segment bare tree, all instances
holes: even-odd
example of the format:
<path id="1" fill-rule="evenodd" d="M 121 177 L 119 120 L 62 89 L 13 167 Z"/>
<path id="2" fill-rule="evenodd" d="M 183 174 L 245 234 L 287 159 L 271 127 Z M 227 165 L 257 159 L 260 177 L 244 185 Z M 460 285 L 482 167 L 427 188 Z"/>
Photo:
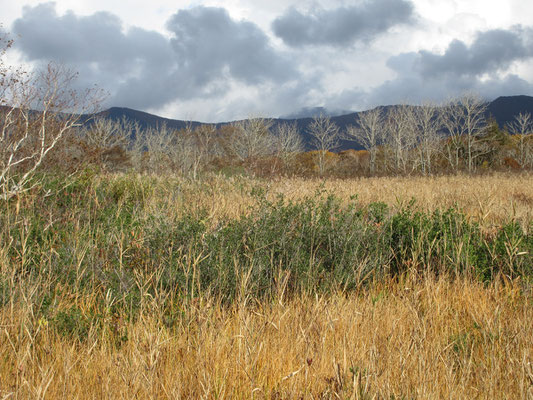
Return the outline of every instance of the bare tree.
<path id="1" fill-rule="evenodd" d="M 440 140 L 441 124 L 440 111 L 438 107 L 431 103 L 427 103 L 420 106 L 413 108 L 411 115 L 413 119 L 411 123 L 415 131 L 417 145 L 418 161 L 421 171 L 424 175 L 432 173 L 432 161 L 436 152 L 437 152 Z"/>
<path id="2" fill-rule="evenodd" d="M 150 127 L 139 133 L 136 140 L 136 147 L 141 149 L 142 159 L 142 168 L 152 172 L 158 173 L 175 169 L 174 161 L 176 156 L 175 132 L 167 128 L 164 124 L 160 129 Z"/>
<path id="3" fill-rule="evenodd" d="M 453 99 L 448 102 L 443 109 L 442 118 L 442 122 L 448 136 L 445 146 L 445 156 L 451 169 L 456 172 L 459 170 L 461 163 L 461 159 L 462 139 L 464 134 L 463 115 L 461 105 L 457 99 Z"/>
<path id="4" fill-rule="evenodd" d="M 413 116 L 413 106 L 402 104 L 390 110 L 387 121 L 387 134 L 385 142 L 389 145 L 392 150 L 394 161 L 395 170 L 400 172 L 407 173 L 409 168 L 409 151 L 416 146 L 416 132 L 412 122 L 416 119 Z"/>
<path id="5" fill-rule="evenodd" d="M 461 100 L 462 107 L 464 111 L 464 119 L 466 138 L 466 143 L 468 167 L 468 172 L 473 172 L 475 168 L 475 159 L 483 154 L 476 152 L 476 144 L 482 141 L 487 125 L 485 115 L 488 104 L 476 95 L 470 94 L 464 96 Z"/>
<path id="6" fill-rule="evenodd" d="M 349 126 L 346 133 L 345 138 L 348 140 L 354 140 L 363 146 L 368 150 L 370 157 L 370 161 L 369 165 L 371 174 L 375 173 L 376 167 L 376 159 L 378 147 L 383 139 L 385 127 L 385 122 L 381 108 L 375 108 L 365 112 L 359 113 L 357 126 Z"/>
<path id="7" fill-rule="evenodd" d="M 272 120 L 258 117 L 252 117 L 245 120 L 233 123 L 234 133 L 230 140 L 229 147 L 232 155 L 236 157 L 241 161 L 250 161 L 254 162 L 256 158 L 272 154 L 274 150 L 274 139 L 272 135 L 271 130 L 273 124 Z"/>
<path id="8" fill-rule="evenodd" d="M 120 121 L 100 116 L 96 116 L 93 120 L 90 126 L 83 127 L 80 133 L 80 135 L 89 145 L 97 148 L 106 149 L 118 146 L 125 148 L 129 147 L 131 133 L 129 129 L 125 129 L 130 123 L 125 117 Z"/>
<path id="9" fill-rule="evenodd" d="M 81 114 L 95 111 L 99 104 L 100 92 L 91 89 L 81 94 L 72 88 L 77 74 L 55 64 L 50 64 L 40 73 L 32 74 L 7 66 L 3 60 L 5 53 L 11 46 L 12 42 L 2 37 L 4 44 L 0 53 L 0 104 L 2 108 L 0 114 L 0 198 L 8 199 L 28 189 L 35 173 L 43 164 L 49 153 L 61 143 L 62 139 L 80 125 Z"/>
<path id="10" fill-rule="evenodd" d="M 328 152 L 334 149 L 338 146 L 340 138 L 340 132 L 338 127 L 328 116 L 320 115 L 321 116 L 314 117 L 308 129 L 309 134 L 313 137 L 312 142 L 317 151 L 316 156 L 317 165 L 321 176 L 324 174 L 326 167 L 326 156 Z"/>
<path id="11" fill-rule="evenodd" d="M 143 168 L 143 161 L 146 157 L 146 149 L 145 130 L 137 120 L 128 119 L 127 117 L 123 117 L 120 122 L 120 127 L 122 131 L 119 135 L 127 139 L 125 147 L 129 156 L 132 166 L 140 170 Z"/>
<path id="12" fill-rule="evenodd" d="M 213 158 L 216 154 L 218 146 L 216 142 L 216 127 L 212 125 L 201 125 L 195 129 L 189 122 L 183 130 L 173 130 L 164 125 L 160 128 L 151 127 L 138 133 L 134 146 L 136 153 L 140 153 L 140 167 L 154 173 L 173 171 L 179 172 L 181 175 L 196 179 L 201 171 Z"/>
<path id="13" fill-rule="evenodd" d="M 443 116 L 443 123 L 449 135 L 449 139 L 447 145 L 447 157 L 450 164 L 454 170 L 458 170 L 462 153 L 466 159 L 467 171 L 474 172 L 476 158 L 482 155 L 484 151 L 476 151 L 479 145 L 483 139 L 483 135 L 487 126 L 485 116 L 487 105 L 481 98 L 474 94 L 469 93 L 457 99 L 451 100 L 445 108 Z"/>
<path id="14" fill-rule="evenodd" d="M 518 161 L 522 167 L 524 167 L 532 162 L 533 157 L 532 138 L 529 136 L 533 134 L 533 120 L 530 113 L 520 113 L 515 116 L 513 121 L 508 124 L 507 127 L 510 133 L 518 136 Z"/>
<path id="15" fill-rule="evenodd" d="M 195 130 L 188 129 L 192 138 L 192 141 L 194 145 L 193 155 L 194 159 L 192 165 L 193 167 L 191 171 L 192 178 L 196 179 L 200 171 L 207 166 L 219 152 L 216 131 L 216 127 L 208 124 L 198 126 Z"/>
<path id="16" fill-rule="evenodd" d="M 275 149 L 276 153 L 281 159 L 286 166 L 294 157 L 297 153 L 302 152 L 304 148 L 303 141 L 296 122 L 292 123 L 279 123 L 274 130 L 275 144 Z"/>
<path id="17" fill-rule="evenodd" d="M 173 155 L 174 163 L 184 176 L 187 176 L 196 180 L 200 173 L 212 159 L 217 152 L 216 135 L 216 127 L 212 125 L 201 125 L 195 128 L 189 123 L 184 130 L 175 132 L 172 144 L 175 148 Z"/>

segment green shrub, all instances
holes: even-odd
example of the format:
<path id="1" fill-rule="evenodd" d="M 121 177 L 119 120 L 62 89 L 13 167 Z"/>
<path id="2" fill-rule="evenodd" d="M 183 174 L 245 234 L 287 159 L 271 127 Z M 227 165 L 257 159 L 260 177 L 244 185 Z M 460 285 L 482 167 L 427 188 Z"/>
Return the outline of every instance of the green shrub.
<path id="1" fill-rule="evenodd" d="M 83 341 L 87 339 L 91 325 L 90 319 L 82 313 L 80 309 L 73 307 L 67 310 L 58 312 L 52 321 L 52 325 L 57 331 L 61 335 L 68 338 L 74 338 L 80 341 Z"/>

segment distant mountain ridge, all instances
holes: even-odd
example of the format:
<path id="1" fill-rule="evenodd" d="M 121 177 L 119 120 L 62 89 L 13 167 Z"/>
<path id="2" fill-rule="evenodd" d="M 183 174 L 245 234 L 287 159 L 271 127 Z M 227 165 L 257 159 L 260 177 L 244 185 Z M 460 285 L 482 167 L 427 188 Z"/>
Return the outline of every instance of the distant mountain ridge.
<path id="1" fill-rule="evenodd" d="M 101 112 L 95 115 L 98 116 L 118 120 L 125 118 L 129 120 L 136 121 L 142 128 L 155 127 L 160 127 L 164 125 L 171 129 L 183 129 L 190 124 L 193 128 L 205 123 L 197 121 L 188 121 L 171 119 L 165 118 L 152 114 L 128 108 L 117 107 L 113 107 Z M 502 96 L 488 103 L 487 113 L 487 117 L 493 117 L 502 128 L 518 114 L 528 112 L 533 115 L 533 97 L 522 95 L 517 96 Z M 307 130 L 312 120 L 311 116 L 302 118 L 272 118 L 274 125 L 284 122 L 296 123 L 302 134 L 307 151 L 312 149 L 311 141 L 312 139 Z M 359 112 L 354 112 L 331 117 L 331 121 L 335 122 L 341 131 L 345 131 L 348 126 L 355 124 L 358 117 Z M 337 150 L 356 149 L 362 149 L 357 143 L 350 141 L 342 141 Z M 213 125 L 220 127 L 232 123 L 232 121 L 227 122 L 214 123 L 206 123 L 206 125 Z M 398 106 L 392 105 L 388 106 L 380 106 L 385 112 Z"/>

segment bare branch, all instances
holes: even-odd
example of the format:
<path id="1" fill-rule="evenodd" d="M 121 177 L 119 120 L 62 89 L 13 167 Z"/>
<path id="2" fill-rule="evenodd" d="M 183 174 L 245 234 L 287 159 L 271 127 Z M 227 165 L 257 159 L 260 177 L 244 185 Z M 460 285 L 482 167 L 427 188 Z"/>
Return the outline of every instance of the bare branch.
<path id="1" fill-rule="evenodd" d="M 485 116 L 487 105 L 481 98 L 474 94 L 468 93 L 460 98 L 451 100 L 446 107 L 443 116 L 443 123 L 449 136 L 447 147 L 447 157 L 451 167 L 456 171 L 459 169 L 463 157 L 466 158 L 466 164 L 468 172 L 473 172 L 475 168 L 475 159 L 481 155 L 475 151 L 476 147 L 487 127 Z"/>
<path id="2" fill-rule="evenodd" d="M 0 173 L 0 198 L 8 199 L 27 189 L 31 185 L 30 181 L 52 150 L 56 148 L 66 135 L 79 125 L 79 120 L 82 112 L 91 111 L 98 105 L 99 91 L 88 91 L 81 95 L 72 89 L 72 84 L 77 75 L 58 65 L 49 64 L 45 70 L 33 76 L 21 70 L 6 66 L 2 58 L 0 62 L 0 106 Z M 5 43 L 0 55 L 3 56 L 12 43 Z"/>
<path id="3" fill-rule="evenodd" d="M 296 154 L 303 151 L 304 147 L 302 137 L 297 126 L 296 122 L 292 123 L 281 123 L 277 125 L 274 131 L 276 153 L 283 161 L 286 165 Z"/>
<path id="4" fill-rule="evenodd" d="M 514 120 L 507 125 L 507 127 L 510 133 L 518 137 L 517 149 L 518 153 L 517 157 L 519 163 L 522 167 L 531 166 L 533 165 L 533 120 L 530 113 L 520 113 L 515 116 Z"/>
<path id="5" fill-rule="evenodd" d="M 357 124 L 356 126 L 349 126 L 345 135 L 345 139 L 356 141 L 368 151 L 370 155 L 370 172 L 374 173 L 376 169 L 376 158 L 378 146 L 383 140 L 385 129 L 385 122 L 381 108 L 375 108 L 365 112 L 359 113 Z"/>
<path id="6" fill-rule="evenodd" d="M 415 147 L 417 139 L 416 136 L 416 129 L 413 122 L 415 121 L 414 112 L 414 107 L 409 105 L 402 104 L 389 111 L 387 122 L 387 134 L 385 142 L 389 145 L 392 150 L 395 168 L 397 172 L 407 173 L 409 169 L 409 151 Z"/>
<path id="7" fill-rule="evenodd" d="M 326 153 L 333 150 L 339 145 L 340 134 L 338 126 L 327 116 L 321 115 L 322 116 L 314 117 L 308 129 L 309 133 L 313 138 L 312 142 L 316 149 L 316 157 L 320 175 L 324 174 L 326 166 Z"/>

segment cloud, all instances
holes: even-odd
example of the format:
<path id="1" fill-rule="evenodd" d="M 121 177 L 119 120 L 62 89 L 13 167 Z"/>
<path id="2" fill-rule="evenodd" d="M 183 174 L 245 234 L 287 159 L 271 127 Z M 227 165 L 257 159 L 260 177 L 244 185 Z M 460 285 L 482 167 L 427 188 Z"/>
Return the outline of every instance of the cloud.
<path id="1" fill-rule="evenodd" d="M 197 71 L 195 78 L 199 83 L 207 82 L 214 75 L 220 75 L 226 68 L 230 75 L 249 84 L 262 83 L 265 79 L 277 82 L 283 82 L 295 76 L 295 72 L 288 60 L 280 56 L 269 43 L 269 39 L 261 29 L 251 22 L 245 21 L 233 21 L 226 9 L 200 6 L 189 10 L 181 10 L 168 21 L 167 28 L 175 35 L 171 42 L 179 58 L 182 67 L 191 71 Z"/>
<path id="2" fill-rule="evenodd" d="M 430 78 L 439 78 L 443 75 L 464 76 L 476 76 L 486 73 L 491 73 L 501 70 L 506 70 L 514 61 L 527 59 L 533 56 L 533 30 L 517 26 L 509 30 L 496 29 L 478 33 L 472 44 L 468 45 L 459 40 L 453 40 L 442 55 L 423 50 L 418 53 L 417 67 L 424 76 Z"/>
<path id="3" fill-rule="evenodd" d="M 306 13 L 290 7 L 282 14 L 273 14 L 283 2 L 275 0 L 268 3 L 272 32 L 293 49 L 287 50 L 250 20 L 237 19 L 224 8 L 199 6 L 178 10 L 163 21 L 167 34 L 136 27 L 126 28 L 120 18 L 109 12 L 81 15 L 73 12 L 59 13 L 53 2 L 25 8 L 9 29 L 15 38 L 15 46 L 24 59 L 39 67 L 53 59 L 80 73 L 79 88 L 91 87 L 95 83 L 111 93 L 106 105 L 125 106 L 177 118 L 194 117 L 208 122 L 242 118 L 250 114 L 261 114 L 266 116 L 312 114 L 322 106 L 329 114 L 339 110 L 361 110 L 382 104 L 392 104 L 404 101 L 442 100 L 472 89 L 489 98 L 514 94 L 533 94 L 531 64 L 533 57 L 533 27 L 523 26 L 481 31 L 474 35 L 449 32 L 472 40 L 452 40 L 439 52 L 422 48 L 436 44 L 443 35 L 408 29 L 368 46 L 359 46 L 355 52 L 353 45 L 368 42 L 401 24 L 421 21 L 413 6 L 414 0 L 358 0 L 356 7 L 352 1 L 338 0 L 344 6 L 331 9 L 317 8 Z M 268 31 L 269 22 L 262 16 L 256 19 Z M 434 28 L 440 31 L 450 26 L 439 25 Z"/>
<path id="4" fill-rule="evenodd" d="M 344 104 L 345 108 L 359 107 L 363 109 L 381 105 L 404 103 L 418 103 L 426 101 L 438 102 L 473 91 L 488 99 L 492 99 L 505 95 L 533 94 L 533 84 L 509 71 L 514 62 L 529 60 L 533 58 L 532 29 L 524 27 L 514 27 L 508 30 L 492 30 L 478 32 L 473 42 L 469 45 L 457 40 L 453 40 L 442 55 L 425 50 L 414 52 L 402 53 L 388 58 L 387 65 L 396 75 L 393 79 L 388 80 L 377 86 L 364 91 L 358 88 L 345 90 L 332 96 L 327 102 L 328 105 Z"/>
<path id="5" fill-rule="evenodd" d="M 308 14 L 304 14 L 292 7 L 287 10 L 285 14 L 275 20 L 272 24 L 273 32 L 288 45 L 294 47 L 299 47 L 311 45 L 321 45 L 344 46 L 357 42 L 370 40 L 386 32 L 395 25 L 404 24 L 414 19 L 414 5 L 408 0 L 372 0 L 356 6 L 342 7 L 330 10 L 318 9 Z"/>
<path id="6" fill-rule="evenodd" d="M 236 81 L 245 85 L 280 84 L 296 76 L 296 71 L 286 56 L 272 47 L 266 34 L 251 22 L 233 20 L 225 9 L 201 6 L 179 11 L 168 20 L 167 27 L 172 35 L 170 39 L 157 32 L 138 28 L 124 29 L 122 22 L 116 15 L 101 11 L 88 16 L 79 16 L 71 12 L 59 16 L 53 3 L 45 3 L 32 7 L 24 7 L 22 16 L 13 22 L 13 32 L 20 37 L 16 42 L 16 46 L 26 60 L 39 64 L 54 60 L 80 72 L 80 86 L 90 86 L 95 83 L 111 93 L 110 103 L 141 109 L 158 108 L 177 100 L 221 96 L 228 87 L 230 81 Z"/>

